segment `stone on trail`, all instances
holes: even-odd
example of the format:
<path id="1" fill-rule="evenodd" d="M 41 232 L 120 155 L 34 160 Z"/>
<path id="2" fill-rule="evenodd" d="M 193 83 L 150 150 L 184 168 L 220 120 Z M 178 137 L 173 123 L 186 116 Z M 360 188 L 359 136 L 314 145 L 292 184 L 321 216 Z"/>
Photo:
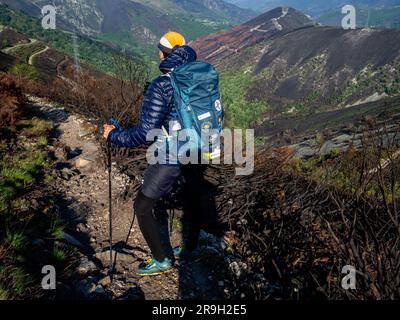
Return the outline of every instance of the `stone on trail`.
<path id="1" fill-rule="evenodd" d="M 79 138 L 81 139 L 86 137 L 90 135 L 90 132 L 89 132 L 85 130 L 79 130 L 78 135 Z"/>
<path id="2" fill-rule="evenodd" d="M 83 245 L 76 239 L 72 236 L 64 232 L 63 233 L 62 238 L 67 242 L 72 245 L 76 246 L 77 247 L 83 248 Z"/>
<path id="3" fill-rule="evenodd" d="M 84 158 L 81 157 L 79 158 L 75 161 L 75 167 L 79 169 L 82 168 L 88 168 L 92 163 L 93 162 Z"/>
<path id="4" fill-rule="evenodd" d="M 96 266 L 93 261 L 88 260 L 86 257 L 82 259 L 80 264 L 77 268 L 77 271 L 82 274 L 83 274 L 94 271 L 98 268 Z"/>
<path id="5" fill-rule="evenodd" d="M 105 276 L 107 277 L 102 278 L 98 283 L 104 287 L 108 286 L 111 282 L 111 280 L 110 276 Z"/>
<path id="6" fill-rule="evenodd" d="M 96 285 L 94 283 L 92 278 L 90 277 L 86 278 L 88 279 L 84 279 L 78 282 L 76 286 L 77 291 L 85 297 L 87 298 L 92 294 L 94 293 L 96 289 Z"/>
<path id="7" fill-rule="evenodd" d="M 64 162 L 68 160 L 68 154 L 70 151 L 70 147 L 66 146 L 61 146 L 57 148 L 55 148 L 54 153 L 54 154 L 58 161 Z"/>
<path id="8" fill-rule="evenodd" d="M 78 148 L 73 149 L 75 150 L 70 150 L 70 152 L 68 154 L 68 159 L 72 159 L 80 155 L 81 154 L 81 150 Z"/>
<path id="9" fill-rule="evenodd" d="M 104 294 L 106 293 L 103 287 L 104 286 L 98 285 L 95 289 L 94 293 L 103 295 Z"/>
<path id="10" fill-rule="evenodd" d="M 113 261 L 117 260 L 117 263 L 131 263 L 136 262 L 137 259 L 132 255 L 130 254 L 113 251 L 112 257 Z M 95 257 L 98 259 L 104 264 L 102 265 L 108 266 L 110 257 L 110 252 L 108 249 L 107 251 L 95 253 Z"/>

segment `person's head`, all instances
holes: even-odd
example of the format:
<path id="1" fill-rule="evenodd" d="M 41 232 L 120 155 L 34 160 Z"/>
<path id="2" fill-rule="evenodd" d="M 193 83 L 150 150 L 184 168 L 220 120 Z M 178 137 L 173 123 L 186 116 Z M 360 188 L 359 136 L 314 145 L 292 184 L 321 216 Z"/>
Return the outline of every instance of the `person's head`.
<path id="1" fill-rule="evenodd" d="M 159 43 L 158 47 L 160 51 L 159 53 L 160 55 L 160 60 L 163 60 L 176 49 L 186 44 L 185 38 L 179 33 L 171 31 L 171 32 L 166 33 L 161 39 Z"/>

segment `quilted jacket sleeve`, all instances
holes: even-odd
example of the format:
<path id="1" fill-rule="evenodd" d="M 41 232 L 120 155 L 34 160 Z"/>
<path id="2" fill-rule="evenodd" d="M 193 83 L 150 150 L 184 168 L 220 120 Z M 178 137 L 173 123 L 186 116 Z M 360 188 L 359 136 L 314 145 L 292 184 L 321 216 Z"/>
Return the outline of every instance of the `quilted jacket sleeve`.
<path id="1" fill-rule="evenodd" d="M 170 112 L 169 107 L 169 98 L 164 90 L 166 81 L 170 81 L 169 77 L 165 76 L 160 76 L 152 82 L 145 95 L 138 124 L 131 128 L 125 129 L 116 129 L 112 130 L 108 137 L 108 141 L 121 147 L 134 148 L 147 143 L 146 136 L 149 131 L 153 129 L 159 129 L 168 117 Z"/>

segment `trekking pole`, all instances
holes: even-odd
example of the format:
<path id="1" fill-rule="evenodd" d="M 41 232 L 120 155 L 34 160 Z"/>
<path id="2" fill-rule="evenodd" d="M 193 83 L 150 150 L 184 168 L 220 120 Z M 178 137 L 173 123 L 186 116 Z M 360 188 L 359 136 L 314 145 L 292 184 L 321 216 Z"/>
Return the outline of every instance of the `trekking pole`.
<path id="1" fill-rule="evenodd" d="M 109 197 L 109 247 L 110 255 L 109 270 L 109 274 L 112 281 L 113 267 L 113 254 L 112 233 L 112 164 L 111 149 L 111 145 L 109 141 L 107 141 L 108 165 L 108 177 L 109 191 L 108 189 Z M 116 127 L 117 129 L 121 129 L 120 125 L 114 118 L 110 118 L 110 123 Z"/>
<path id="2" fill-rule="evenodd" d="M 112 243 L 112 183 L 111 178 L 112 170 L 111 153 L 111 149 L 110 142 L 107 142 L 107 150 L 108 156 L 107 154 L 108 160 L 108 177 L 109 191 L 108 189 L 109 195 L 109 246 L 110 256 L 109 273 L 111 280 L 112 278 L 113 269 L 113 265 L 112 250 L 113 250 Z"/>

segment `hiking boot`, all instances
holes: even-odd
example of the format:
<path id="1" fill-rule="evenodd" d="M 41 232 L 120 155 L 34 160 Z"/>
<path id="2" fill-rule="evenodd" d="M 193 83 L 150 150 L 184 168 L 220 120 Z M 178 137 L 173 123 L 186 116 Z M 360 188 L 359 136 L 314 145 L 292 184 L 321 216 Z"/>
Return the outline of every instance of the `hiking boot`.
<path id="1" fill-rule="evenodd" d="M 199 235 L 198 244 L 196 248 L 192 250 L 191 251 L 187 249 L 185 245 L 178 246 L 174 248 L 173 249 L 173 253 L 175 258 L 179 258 L 186 257 L 194 256 L 197 257 L 201 248 L 207 245 L 208 241 L 208 234 L 202 230 L 201 230 Z"/>
<path id="2" fill-rule="evenodd" d="M 137 275 L 142 276 L 151 276 L 160 275 L 167 272 L 172 270 L 173 266 L 171 261 L 169 258 L 165 258 L 162 262 L 160 262 L 153 258 L 150 258 L 140 265 L 139 266 L 137 273 Z"/>
<path id="3" fill-rule="evenodd" d="M 183 246 L 179 246 L 174 248 L 173 249 L 175 259 L 177 259 L 181 261 L 198 261 L 199 257 L 200 257 L 202 248 L 198 247 L 193 250 L 192 251 Z"/>
<path id="4" fill-rule="evenodd" d="M 175 258 L 177 258 L 181 257 L 185 250 L 185 248 L 182 244 L 181 246 L 176 246 L 178 247 L 173 248 L 173 253 Z"/>

